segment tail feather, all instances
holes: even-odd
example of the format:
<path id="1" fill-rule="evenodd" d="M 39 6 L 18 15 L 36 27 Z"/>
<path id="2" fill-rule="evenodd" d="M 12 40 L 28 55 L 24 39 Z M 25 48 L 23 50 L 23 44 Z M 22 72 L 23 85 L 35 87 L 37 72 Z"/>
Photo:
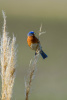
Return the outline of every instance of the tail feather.
<path id="1" fill-rule="evenodd" d="M 43 59 L 47 58 L 48 57 L 43 51 L 42 49 L 40 52 L 40 53 Z"/>

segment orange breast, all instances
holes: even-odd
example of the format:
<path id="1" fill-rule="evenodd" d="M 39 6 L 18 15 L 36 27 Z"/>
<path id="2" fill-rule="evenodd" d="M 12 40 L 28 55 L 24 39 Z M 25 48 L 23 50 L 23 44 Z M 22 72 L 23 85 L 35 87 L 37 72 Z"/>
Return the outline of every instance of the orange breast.
<path id="1" fill-rule="evenodd" d="M 34 36 L 28 36 L 27 41 L 27 42 L 30 47 L 32 42 L 34 44 L 35 43 L 39 43 L 39 40 Z"/>

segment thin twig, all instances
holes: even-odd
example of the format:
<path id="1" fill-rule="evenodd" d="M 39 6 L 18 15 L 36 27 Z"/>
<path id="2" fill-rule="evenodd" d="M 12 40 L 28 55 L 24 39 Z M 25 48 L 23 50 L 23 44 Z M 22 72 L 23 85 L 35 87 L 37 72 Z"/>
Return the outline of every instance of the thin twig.
<path id="1" fill-rule="evenodd" d="M 30 62 L 29 66 L 30 66 L 30 72 L 29 72 L 30 74 L 29 74 L 29 78 L 27 78 L 26 82 L 25 82 L 25 90 L 27 91 L 25 92 L 26 97 L 25 100 L 29 100 L 29 94 L 31 89 L 32 80 L 33 80 L 34 73 L 36 69 L 36 65 L 39 57 L 39 53 L 37 53 L 37 55 L 35 55 L 34 59 L 31 59 Z M 42 32 L 42 24 L 41 23 L 40 30 L 39 30 L 39 40 L 40 40 L 40 35 L 41 35 L 46 32 Z M 29 79 L 29 80 L 28 80 Z"/>
<path id="2" fill-rule="evenodd" d="M 26 86 L 26 96 L 25 100 L 28 100 L 29 99 L 29 95 L 30 91 L 33 78 L 36 67 L 37 62 L 39 57 L 39 54 L 37 54 L 34 58 L 30 64 L 30 65 L 32 68 L 30 72 L 29 78 L 29 82 L 27 79 L 25 86 L 26 84 L 25 88 Z M 27 83 L 27 81 L 28 81 L 28 82 Z"/>

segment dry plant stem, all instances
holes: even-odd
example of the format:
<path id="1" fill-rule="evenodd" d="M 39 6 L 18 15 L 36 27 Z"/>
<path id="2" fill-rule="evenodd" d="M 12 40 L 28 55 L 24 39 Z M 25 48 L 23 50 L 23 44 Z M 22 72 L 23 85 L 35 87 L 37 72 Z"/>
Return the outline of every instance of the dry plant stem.
<path id="1" fill-rule="evenodd" d="M 28 100 L 29 98 L 29 93 L 30 91 L 33 78 L 36 67 L 36 66 L 38 59 L 39 54 L 37 54 L 34 58 L 34 60 L 30 63 L 32 63 L 31 68 L 32 66 L 32 71 L 31 69 L 29 77 L 29 81 L 30 82 L 26 83 L 26 99 L 24 100 Z"/>
<path id="2" fill-rule="evenodd" d="M 27 80 L 25 86 L 26 84 L 26 96 L 25 100 L 29 100 L 29 95 L 30 91 L 33 78 L 36 67 L 37 62 L 39 57 L 39 53 L 36 55 L 35 56 L 31 63 L 30 64 L 31 67 L 30 70 L 29 80 Z M 40 41 L 40 36 L 44 33 L 46 32 L 42 32 L 42 24 L 41 24 L 39 32 L 39 37 L 38 37 Z M 28 82 L 27 83 L 27 81 L 28 81 Z"/>
<path id="3" fill-rule="evenodd" d="M 1 60 L 2 73 L 2 99 L 5 100 L 5 91 L 4 93 L 5 87 L 5 73 L 7 65 L 6 50 L 7 41 L 5 29 L 6 27 L 6 18 L 4 14 L 4 13 L 3 11 L 4 22 L 3 33 L 3 37 L 1 43 L 2 41 L 1 46 L 2 46 L 1 49 L 1 57 L 2 55 Z"/>
<path id="4" fill-rule="evenodd" d="M 35 70 L 34 68 L 30 74 L 29 86 L 27 87 L 26 92 L 26 100 L 28 100 L 28 98 L 29 94 L 32 81 L 32 78 Z"/>
<path id="5" fill-rule="evenodd" d="M 3 32 L 1 40 L 1 71 L 2 85 L 2 96 L 1 100 L 11 100 L 13 86 L 15 77 L 14 75 L 15 71 L 15 42 L 16 40 L 14 36 L 13 37 L 12 41 L 10 44 L 10 39 L 7 35 L 6 28 L 6 17 L 4 11 L 2 11 L 4 20 Z"/>

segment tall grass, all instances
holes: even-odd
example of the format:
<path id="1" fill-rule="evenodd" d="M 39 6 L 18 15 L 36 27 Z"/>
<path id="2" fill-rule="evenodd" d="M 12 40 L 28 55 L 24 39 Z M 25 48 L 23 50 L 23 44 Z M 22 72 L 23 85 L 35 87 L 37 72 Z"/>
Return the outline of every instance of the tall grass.
<path id="1" fill-rule="evenodd" d="M 37 55 L 34 56 L 34 58 L 30 60 L 29 68 L 29 72 L 27 76 L 27 78 L 25 82 L 25 100 L 29 100 L 29 96 L 30 92 L 33 79 L 33 78 L 35 74 L 37 63 L 39 57 L 39 53 L 38 51 Z M 41 24 L 39 32 L 39 37 L 38 37 L 40 41 L 40 35 L 41 35 L 46 32 L 41 32 L 42 28 L 42 24 Z"/>
<path id="2" fill-rule="evenodd" d="M 6 12 L 2 11 L 3 17 L 4 18 L 3 31 L 1 39 L 1 73 L 2 85 L 2 89 L 1 93 L 2 95 L 1 100 L 11 100 L 13 87 L 15 78 L 15 74 L 14 76 L 15 72 L 15 64 L 16 64 L 15 62 L 16 58 L 15 60 L 16 56 L 16 51 L 15 46 L 16 39 L 13 34 L 13 38 L 11 42 L 10 40 L 10 36 L 9 38 L 7 31 L 6 33 L 6 18 L 5 13 Z"/>
<path id="3" fill-rule="evenodd" d="M 29 95 L 30 91 L 33 78 L 34 78 L 34 74 L 36 69 L 36 65 L 39 57 L 39 52 L 38 54 L 34 56 L 34 58 L 30 60 L 29 69 L 30 67 L 29 71 L 29 75 L 28 75 L 26 80 L 25 83 L 25 100 L 29 100 Z"/>
<path id="4" fill-rule="evenodd" d="M 3 17 L 4 18 L 3 31 L 1 39 L 1 46 L 0 50 L 1 56 L 1 75 L 2 83 L 1 100 L 11 100 L 13 88 L 15 77 L 15 72 L 16 58 L 16 50 L 15 45 L 16 39 L 13 34 L 12 42 L 10 37 L 9 37 L 7 32 L 6 31 L 6 18 L 5 13 L 6 12 L 2 11 Z M 29 69 L 29 75 L 28 73 L 27 78 L 25 82 L 25 91 L 26 89 L 25 94 L 26 95 L 25 100 L 29 100 L 29 96 L 30 92 L 33 79 L 33 78 L 35 74 L 36 67 L 39 56 L 39 52 L 38 51 L 37 55 L 35 55 L 33 59 L 30 60 Z M 42 26 L 42 24 L 39 31 L 39 41 L 40 39 L 40 35 L 44 33 L 45 32 L 41 32 Z"/>

